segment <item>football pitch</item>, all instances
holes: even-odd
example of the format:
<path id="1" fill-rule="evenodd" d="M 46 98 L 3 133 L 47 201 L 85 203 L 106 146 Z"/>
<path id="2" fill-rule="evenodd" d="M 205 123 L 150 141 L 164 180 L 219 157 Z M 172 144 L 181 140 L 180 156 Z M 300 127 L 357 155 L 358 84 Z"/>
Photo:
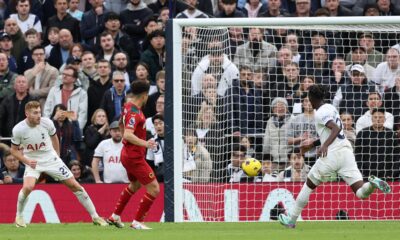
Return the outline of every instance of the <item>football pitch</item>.
<path id="1" fill-rule="evenodd" d="M 279 239 L 310 240 L 314 239 L 323 240 L 371 240 L 375 239 L 384 240 L 399 239 L 400 233 L 400 221 L 379 221 L 357 222 L 350 221 L 330 222 L 312 222 L 308 221 L 299 223 L 296 229 L 287 229 L 276 223 L 262 223 L 258 222 L 246 223 L 149 223 L 148 226 L 152 227 L 152 230 L 144 231 L 133 230 L 128 227 L 129 223 L 122 229 L 118 229 L 114 227 L 100 227 L 85 223 L 63 224 L 31 224 L 26 228 L 17 228 L 13 225 L 9 224 L 0 225 L 0 239 L 5 240 L 35 239 L 46 240 L 72 240 L 70 239 L 111 240 L 115 239 L 120 240 L 128 239 L 131 240 L 137 239 L 144 240 L 164 240 L 168 239 L 175 240 L 238 240 L 255 239 L 272 240 Z"/>

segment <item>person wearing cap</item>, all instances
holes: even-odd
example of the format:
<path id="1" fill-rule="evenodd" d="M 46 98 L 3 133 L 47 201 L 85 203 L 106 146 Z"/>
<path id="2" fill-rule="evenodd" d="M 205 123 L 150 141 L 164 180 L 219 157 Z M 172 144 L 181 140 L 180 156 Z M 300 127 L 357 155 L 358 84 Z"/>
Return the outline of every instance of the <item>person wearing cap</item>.
<path id="1" fill-rule="evenodd" d="M 358 35 L 358 46 L 365 49 L 367 56 L 367 62 L 373 67 L 377 67 L 378 64 L 384 61 L 384 54 L 383 54 L 375 49 L 375 41 L 372 33 L 370 32 L 365 32 Z M 351 62 L 351 51 L 346 57 L 346 62 L 349 63 Z"/>
<path id="2" fill-rule="evenodd" d="M 124 73 L 120 71 L 114 71 L 112 74 L 112 82 L 113 86 L 108 90 L 104 94 L 100 104 L 100 108 L 104 109 L 107 114 L 108 121 L 111 122 L 119 119 L 122 111 L 126 96 L 126 92 L 129 90 L 129 86 L 125 85 L 125 80 Z"/>
<path id="3" fill-rule="evenodd" d="M 140 61 L 142 61 L 148 65 L 149 67 L 149 77 L 150 82 L 154 85 L 156 81 L 155 76 L 156 78 L 156 73 L 161 70 L 164 69 L 165 65 L 165 36 L 164 32 L 160 30 L 155 30 L 157 31 L 154 31 L 148 35 L 148 39 L 150 43 L 150 45 L 147 50 L 144 51 L 141 55 Z"/>
<path id="4" fill-rule="evenodd" d="M 104 0 L 97 0 L 95 1 L 90 1 L 92 8 L 84 13 L 82 17 L 82 21 L 80 23 L 80 28 L 82 39 L 89 48 L 94 49 L 98 44 L 98 36 L 105 30 L 104 25 L 105 21 L 105 16 L 110 12 L 105 8 L 104 4 Z"/>
<path id="5" fill-rule="evenodd" d="M 32 49 L 32 58 L 34 62 L 34 66 L 31 68 L 25 71 L 24 76 L 27 78 L 29 87 L 29 94 L 34 97 L 38 98 L 38 100 L 41 104 L 41 109 L 44 109 L 45 102 L 50 90 L 54 85 L 59 73 L 57 69 L 53 67 L 45 61 L 45 49 L 41 46 L 37 46 Z"/>
<path id="6" fill-rule="evenodd" d="M 151 137 L 157 144 L 157 148 L 153 149 L 147 149 L 146 158 L 147 161 L 152 163 L 153 164 L 150 164 L 154 166 L 157 179 L 160 182 L 164 182 L 164 165 L 163 167 L 164 161 L 163 157 L 164 149 L 164 132 L 165 134 L 164 125 L 164 117 L 162 113 L 157 113 L 157 114 L 150 118 L 150 120 L 152 123 L 154 130 L 154 135 L 153 133 Z"/>
<path id="7" fill-rule="evenodd" d="M 292 150 L 292 146 L 287 144 L 287 127 L 291 119 L 291 115 L 288 111 L 288 103 L 286 99 L 281 97 L 276 97 L 278 98 L 274 98 L 271 104 L 272 111 L 272 115 L 268 121 L 266 126 L 265 133 L 263 139 L 263 154 L 270 154 L 273 159 L 273 171 L 281 171 L 285 169 L 288 165 L 288 161 L 287 157 L 288 153 Z"/>
<path id="8" fill-rule="evenodd" d="M 358 64 L 362 65 L 363 66 L 366 73 L 366 77 L 370 80 L 374 79 L 373 78 L 373 75 L 375 71 L 375 67 L 371 66 L 367 61 L 368 56 L 367 55 L 365 49 L 361 47 L 354 47 L 351 52 L 351 63 L 347 65 L 346 66 L 346 70 L 350 75 L 350 70 L 353 65 Z"/>
<path id="9" fill-rule="evenodd" d="M 380 108 L 382 107 L 383 103 L 381 94 L 377 92 L 370 92 L 366 104 L 368 106 L 369 110 L 362 115 L 357 121 L 355 127 L 356 125 L 356 133 L 359 133 L 362 129 L 367 128 L 372 126 L 372 113 L 373 109 Z M 393 129 L 394 120 L 394 116 L 390 113 L 385 111 L 384 113 L 385 117 L 384 126 L 389 129 Z"/>
<path id="10" fill-rule="evenodd" d="M 38 33 L 42 33 L 42 25 L 40 20 L 39 17 L 34 14 L 30 13 L 31 7 L 31 1 L 27 0 L 17 0 L 16 7 L 16 9 L 17 13 L 11 14 L 10 17 L 11 18 L 16 20 L 23 34 L 24 33 L 33 27 Z"/>
<path id="11" fill-rule="evenodd" d="M 92 170 L 96 183 L 129 183 L 129 181 L 126 170 L 122 165 L 120 159 L 121 151 L 123 146 L 122 141 L 122 134 L 119 125 L 119 121 L 113 121 L 109 126 L 111 138 L 101 141 L 94 151 L 93 159 L 91 163 Z M 103 172 L 102 177 L 100 176 L 99 165 L 103 166 Z"/>
<path id="12" fill-rule="evenodd" d="M 364 67 L 358 64 L 354 64 L 350 70 L 351 74 L 350 75 L 351 83 L 341 86 L 337 91 L 334 97 L 333 101 L 333 105 L 341 112 L 345 111 L 351 114 L 353 114 L 355 121 L 369 109 L 365 104 L 368 98 L 368 93 L 377 91 L 377 87 L 372 83 L 368 82 L 366 77 Z"/>
<path id="13" fill-rule="evenodd" d="M 384 91 L 388 89 L 393 87 L 395 84 L 395 78 L 399 73 L 400 75 L 400 55 L 398 50 L 394 48 L 389 48 L 386 53 L 386 61 L 379 64 L 376 68 L 374 72 L 374 75 L 372 80 L 376 83 L 380 85 L 380 88 Z"/>
<path id="14" fill-rule="evenodd" d="M 8 58 L 9 65 L 9 69 L 13 72 L 17 72 L 17 61 L 15 57 L 13 56 L 11 52 L 13 48 L 13 43 L 11 37 L 5 32 L 0 32 L 0 52 L 7 54 Z"/>

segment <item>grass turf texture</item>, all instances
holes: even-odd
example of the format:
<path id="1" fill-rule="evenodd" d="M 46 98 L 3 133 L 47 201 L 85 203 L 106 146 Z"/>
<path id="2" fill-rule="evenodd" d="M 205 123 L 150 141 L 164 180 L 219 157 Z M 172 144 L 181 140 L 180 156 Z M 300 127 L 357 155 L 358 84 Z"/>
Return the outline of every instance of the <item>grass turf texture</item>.
<path id="1" fill-rule="evenodd" d="M 114 239 L 121 240 L 127 239 L 154 240 L 163 240 L 167 239 L 176 240 L 234 240 L 257 239 L 283 239 L 308 240 L 312 239 L 325 240 L 372 240 L 376 239 L 383 240 L 399 239 L 400 233 L 400 221 L 377 221 L 361 222 L 343 221 L 341 222 L 300 222 L 296 229 L 286 229 L 278 223 L 262 223 L 258 222 L 250 223 L 151 223 L 147 224 L 154 230 L 142 231 L 134 230 L 129 228 L 129 223 L 122 229 L 118 229 L 114 227 L 100 227 L 85 223 L 63 224 L 29 224 L 27 228 L 17 228 L 13 225 L 8 224 L 0 225 L 0 239 L 5 240 L 29 239 L 36 240 L 69 240 L 73 239 L 108 240 Z"/>

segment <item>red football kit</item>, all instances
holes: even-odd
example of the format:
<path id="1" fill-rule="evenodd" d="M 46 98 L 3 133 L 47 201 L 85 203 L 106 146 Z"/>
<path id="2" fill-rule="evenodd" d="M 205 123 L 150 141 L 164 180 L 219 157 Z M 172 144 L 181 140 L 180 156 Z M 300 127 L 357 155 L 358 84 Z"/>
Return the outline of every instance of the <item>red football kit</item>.
<path id="1" fill-rule="evenodd" d="M 138 180 L 142 185 L 146 185 L 154 180 L 155 178 L 154 172 L 145 160 L 146 151 L 146 147 L 134 145 L 123 139 L 123 147 L 121 153 L 121 163 L 125 168 L 127 172 L 129 180 L 132 181 Z M 134 135 L 143 140 L 146 140 L 146 132 L 145 123 L 146 119 L 143 113 L 140 108 L 136 106 L 132 103 L 129 102 L 124 104 L 124 109 L 121 115 L 122 119 L 122 123 L 125 130 L 129 129 L 133 131 Z"/>

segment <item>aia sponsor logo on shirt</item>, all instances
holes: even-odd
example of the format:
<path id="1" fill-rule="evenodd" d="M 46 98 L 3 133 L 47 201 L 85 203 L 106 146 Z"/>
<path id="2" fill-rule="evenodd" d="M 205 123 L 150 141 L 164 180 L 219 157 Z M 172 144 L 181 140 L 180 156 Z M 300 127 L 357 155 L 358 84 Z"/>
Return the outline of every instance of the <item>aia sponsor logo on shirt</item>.
<path id="1" fill-rule="evenodd" d="M 118 156 L 110 156 L 108 160 L 108 163 L 114 163 L 119 164 L 120 162 L 120 160 Z"/>
<path id="2" fill-rule="evenodd" d="M 37 143 L 33 144 L 28 144 L 26 148 L 27 150 L 32 151 L 37 151 L 42 149 L 43 147 L 43 150 L 46 146 L 47 145 L 43 142 L 42 142 L 38 144 Z"/>

